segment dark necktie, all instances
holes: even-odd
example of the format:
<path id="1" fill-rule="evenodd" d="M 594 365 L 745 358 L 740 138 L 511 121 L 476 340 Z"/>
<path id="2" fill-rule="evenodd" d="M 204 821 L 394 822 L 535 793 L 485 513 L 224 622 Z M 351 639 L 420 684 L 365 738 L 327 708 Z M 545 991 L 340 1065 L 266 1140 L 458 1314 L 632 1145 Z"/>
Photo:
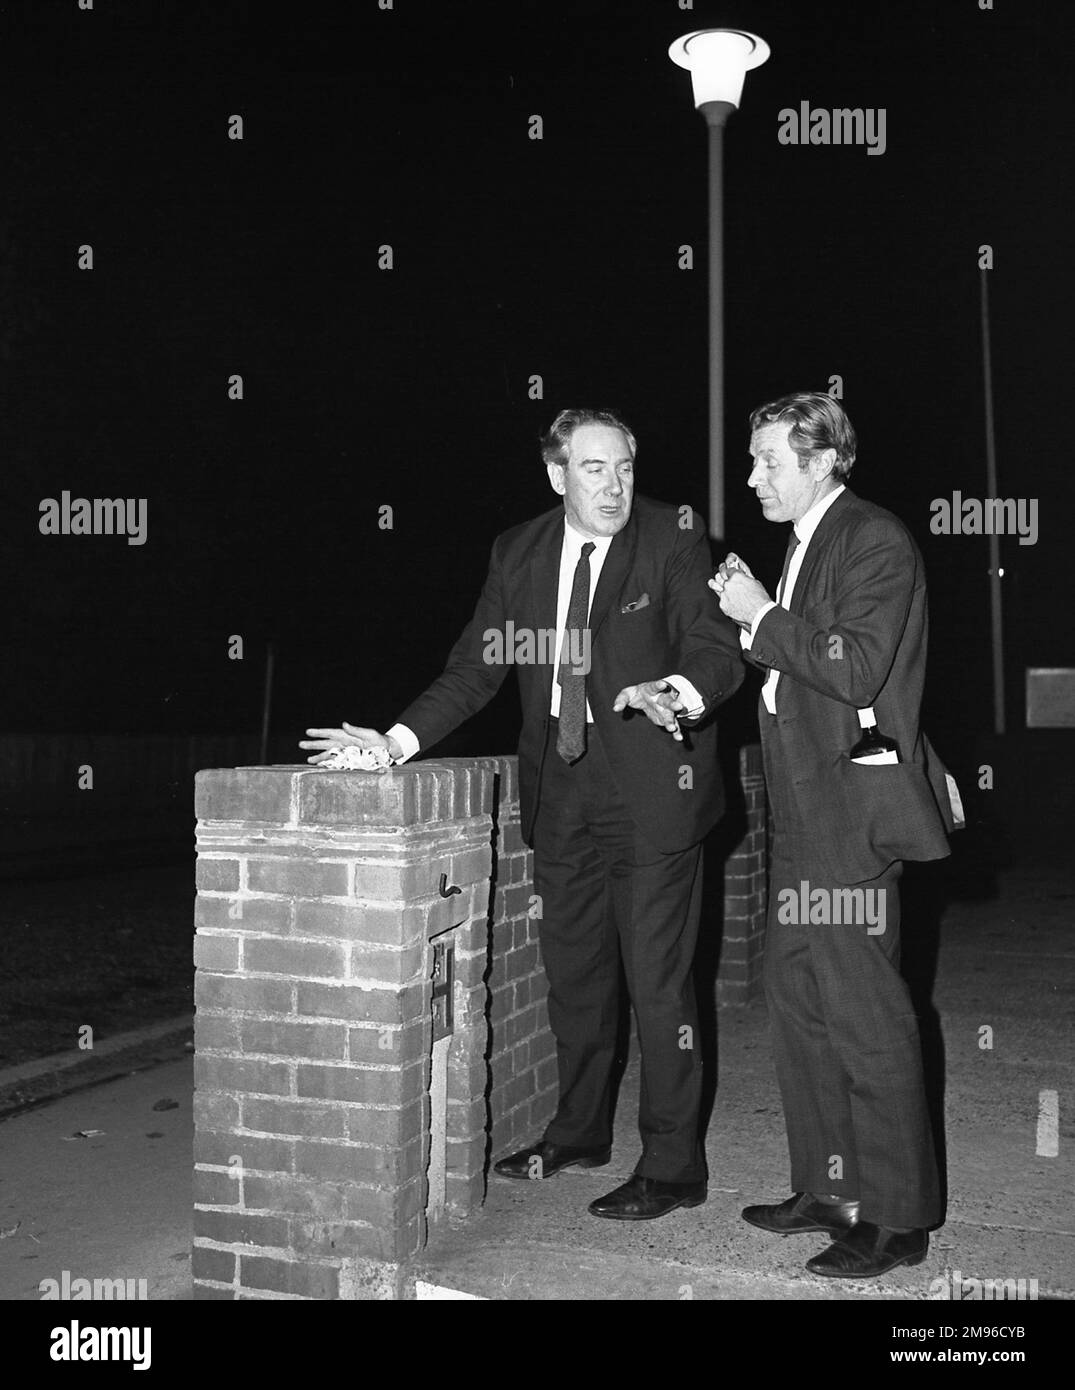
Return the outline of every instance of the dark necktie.
<path id="1" fill-rule="evenodd" d="M 777 602 L 783 606 L 783 596 L 793 555 L 800 542 L 798 537 L 793 527 L 790 533 L 781 576 L 777 592 Z"/>
<path id="2" fill-rule="evenodd" d="M 583 756 L 586 749 L 586 683 L 584 671 L 572 665 L 572 654 L 582 663 L 588 654 L 587 640 L 590 579 L 589 555 L 596 548 L 592 542 L 585 542 L 575 571 L 569 603 L 557 677 L 561 690 L 557 751 L 566 762 L 573 763 Z"/>

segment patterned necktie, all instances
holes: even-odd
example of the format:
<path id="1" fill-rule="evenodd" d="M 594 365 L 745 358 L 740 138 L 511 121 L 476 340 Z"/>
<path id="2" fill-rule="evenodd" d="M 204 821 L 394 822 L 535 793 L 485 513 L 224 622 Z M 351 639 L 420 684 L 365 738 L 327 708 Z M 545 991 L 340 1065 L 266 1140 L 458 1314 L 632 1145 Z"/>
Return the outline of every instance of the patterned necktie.
<path id="1" fill-rule="evenodd" d="M 782 572 L 777 591 L 776 602 L 787 609 L 788 605 L 784 602 L 784 593 L 787 583 L 792 557 L 800 542 L 793 526 L 789 537 Z M 775 714 L 775 692 L 780 673 L 775 667 L 770 667 L 762 688 L 762 699 L 765 706 L 771 714 Z"/>
<path id="2" fill-rule="evenodd" d="M 781 576 L 777 591 L 777 602 L 786 607 L 788 606 L 782 602 L 793 554 L 800 543 L 794 528 L 792 528 L 789 538 Z"/>
<path id="3" fill-rule="evenodd" d="M 588 652 L 587 632 L 590 589 L 590 574 L 589 555 L 596 548 L 592 542 L 585 542 L 575 571 L 569 603 L 557 677 L 561 690 L 557 751 L 566 762 L 573 763 L 582 757 L 586 749 L 586 681 L 583 669 L 572 665 L 572 653 L 581 661 Z"/>

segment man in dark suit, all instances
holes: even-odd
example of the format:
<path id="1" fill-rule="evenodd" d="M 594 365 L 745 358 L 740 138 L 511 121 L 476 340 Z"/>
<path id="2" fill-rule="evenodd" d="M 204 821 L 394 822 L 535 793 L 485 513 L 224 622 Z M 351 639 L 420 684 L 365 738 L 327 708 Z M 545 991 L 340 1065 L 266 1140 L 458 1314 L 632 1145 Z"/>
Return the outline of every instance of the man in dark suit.
<path id="1" fill-rule="evenodd" d="M 758 711 L 773 828 L 765 983 L 790 1152 L 792 1197 L 780 1203 L 746 1207 L 744 1220 L 778 1234 L 827 1231 L 834 1243 L 806 1264 L 812 1272 L 833 1277 L 868 1277 L 925 1258 L 929 1228 L 941 1220 L 939 1185 L 925 1097 L 917 1020 L 899 968 L 899 878 L 904 861 L 943 858 L 952 821 L 945 772 L 918 725 L 928 643 L 926 589 L 921 555 L 897 517 L 855 495 L 845 486 L 857 449 L 854 431 L 840 404 L 823 393 L 798 393 L 762 406 L 751 415 L 751 477 L 766 519 L 793 524 L 782 578 L 775 601 L 736 555 L 729 555 L 711 582 L 723 611 L 739 623 L 746 658 L 767 672 Z M 896 743 L 898 755 L 874 750 L 868 763 L 848 757 L 871 724 Z"/>
<path id="2" fill-rule="evenodd" d="M 396 763 L 432 746 L 485 705 L 515 665 L 522 703 L 519 767 L 522 832 L 534 849 L 535 889 L 541 900 L 540 934 L 559 1069 L 559 1107 L 542 1140 L 496 1163 L 496 1172 L 514 1178 L 548 1178 L 569 1165 L 600 1166 L 610 1161 L 612 1072 L 617 1027 L 619 963 L 622 958 L 640 1038 L 642 1078 L 639 1120 L 643 1151 L 632 1179 L 589 1207 L 595 1216 L 648 1220 L 706 1200 L 706 1177 L 698 1127 L 701 1084 L 692 965 L 700 912 L 702 838 L 724 811 L 712 711 L 742 683 L 736 628 L 714 605 L 705 585 L 712 571 L 704 524 L 692 510 L 660 504 L 634 494 L 635 436 L 608 412 L 561 411 L 542 443 L 550 484 L 564 504 L 497 537 L 475 615 L 452 650 L 444 672 L 385 735 L 352 726 L 307 730 L 318 762 L 339 746 L 386 747 Z"/>

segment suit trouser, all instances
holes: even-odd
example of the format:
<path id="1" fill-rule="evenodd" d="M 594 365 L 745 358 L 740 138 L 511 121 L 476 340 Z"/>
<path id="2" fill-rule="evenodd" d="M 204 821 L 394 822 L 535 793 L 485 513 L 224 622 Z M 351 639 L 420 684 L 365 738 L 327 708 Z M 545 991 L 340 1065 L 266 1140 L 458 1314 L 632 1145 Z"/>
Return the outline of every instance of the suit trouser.
<path id="1" fill-rule="evenodd" d="M 574 1146 L 604 1146 L 611 1142 L 611 1084 L 619 1011 L 619 964 L 621 957 L 637 1022 L 641 1056 L 640 1130 L 643 1150 L 635 1172 L 664 1181 L 698 1181 L 706 1177 L 698 1130 L 701 1080 L 696 999 L 691 973 L 701 907 L 701 846 L 670 854 L 660 852 L 641 836 L 616 786 L 594 725 L 589 726 L 587 752 L 571 767 L 556 754 L 554 721 L 542 775 L 540 802 L 533 829 L 535 888 L 541 899 L 540 939 L 549 989 L 549 1020 L 557 1045 L 560 1103 L 545 1136 L 550 1142 Z"/>
<path id="2" fill-rule="evenodd" d="M 794 1191 L 837 1194 L 860 1201 L 859 1219 L 890 1227 L 930 1227 L 940 1221 L 939 1183 L 924 1088 L 918 1023 L 906 984 L 899 972 L 899 880 L 903 864 L 894 862 L 880 877 L 852 887 L 864 890 L 851 924 L 846 923 L 848 899 L 834 896 L 834 890 L 847 887 L 811 875 L 808 850 L 800 853 L 778 829 L 774 838 L 764 972 L 777 1075 L 784 1105 Z M 814 915 L 829 914 L 830 923 L 802 921 L 802 883 L 825 892 Z M 837 901 L 845 924 L 833 921 Z M 878 931 L 883 903 L 884 931 Z"/>

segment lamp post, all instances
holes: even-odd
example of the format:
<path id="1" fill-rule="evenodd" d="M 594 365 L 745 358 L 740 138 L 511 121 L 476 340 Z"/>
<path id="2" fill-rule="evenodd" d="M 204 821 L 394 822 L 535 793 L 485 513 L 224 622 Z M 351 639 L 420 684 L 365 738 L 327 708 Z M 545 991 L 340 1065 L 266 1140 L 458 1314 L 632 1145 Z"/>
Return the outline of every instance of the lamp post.
<path id="1" fill-rule="evenodd" d="M 746 72 L 763 64 L 770 55 L 769 46 L 757 35 L 744 31 L 725 29 L 705 29 L 683 35 L 668 48 L 671 61 L 691 72 L 694 104 L 704 117 L 708 126 L 709 176 L 709 478 L 709 523 L 711 536 L 723 540 L 725 528 L 724 495 L 723 214 L 723 132 L 729 116 L 739 106 Z"/>

